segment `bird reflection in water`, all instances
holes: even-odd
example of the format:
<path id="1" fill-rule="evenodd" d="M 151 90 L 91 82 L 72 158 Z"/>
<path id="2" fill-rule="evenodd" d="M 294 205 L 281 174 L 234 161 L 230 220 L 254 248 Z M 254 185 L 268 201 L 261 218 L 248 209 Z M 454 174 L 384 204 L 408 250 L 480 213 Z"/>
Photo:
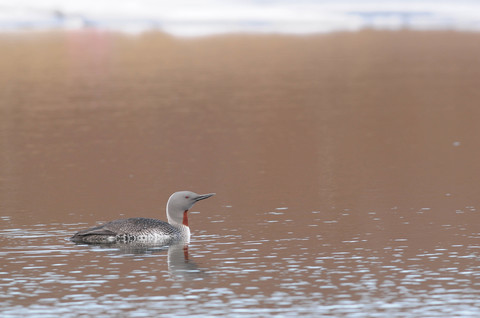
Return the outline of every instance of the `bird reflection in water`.
<path id="1" fill-rule="evenodd" d="M 208 275 L 204 270 L 200 269 L 198 265 L 193 261 L 189 255 L 189 247 L 188 243 L 184 244 L 175 244 L 170 246 L 168 250 L 168 270 L 170 275 L 173 279 L 186 281 L 191 280 L 204 278 Z"/>
<path id="2" fill-rule="evenodd" d="M 197 263 L 194 261 L 189 253 L 189 241 L 179 240 L 181 241 L 174 241 L 167 244 L 139 243 L 141 242 L 116 243 L 106 244 L 87 244 L 90 246 L 94 246 L 118 254 L 140 256 L 146 255 L 159 254 L 167 251 L 167 260 L 169 276 L 173 279 L 178 280 L 185 280 L 183 281 L 206 278 L 207 274 L 204 269 L 200 269 Z M 86 244 L 76 243 L 78 245 L 84 245 Z"/>

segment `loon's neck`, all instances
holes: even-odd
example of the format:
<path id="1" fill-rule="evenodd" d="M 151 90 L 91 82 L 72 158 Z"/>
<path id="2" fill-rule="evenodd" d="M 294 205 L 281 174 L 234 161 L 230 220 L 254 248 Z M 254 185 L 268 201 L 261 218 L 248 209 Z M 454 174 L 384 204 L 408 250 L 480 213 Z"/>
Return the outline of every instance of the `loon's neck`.
<path id="1" fill-rule="evenodd" d="M 183 211 L 183 213 L 172 213 L 167 207 L 167 215 L 168 223 L 179 230 L 184 237 L 190 237 L 190 229 L 188 223 L 188 210 Z"/>

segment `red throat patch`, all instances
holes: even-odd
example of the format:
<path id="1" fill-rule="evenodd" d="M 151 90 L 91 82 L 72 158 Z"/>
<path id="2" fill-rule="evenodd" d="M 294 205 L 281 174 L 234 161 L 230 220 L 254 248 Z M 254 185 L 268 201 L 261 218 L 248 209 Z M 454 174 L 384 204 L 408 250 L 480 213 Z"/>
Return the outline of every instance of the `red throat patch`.
<path id="1" fill-rule="evenodd" d="M 183 225 L 188 226 L 188 216 L 187 214 L 188 210 L 185 210 L 183 216 Z"/>

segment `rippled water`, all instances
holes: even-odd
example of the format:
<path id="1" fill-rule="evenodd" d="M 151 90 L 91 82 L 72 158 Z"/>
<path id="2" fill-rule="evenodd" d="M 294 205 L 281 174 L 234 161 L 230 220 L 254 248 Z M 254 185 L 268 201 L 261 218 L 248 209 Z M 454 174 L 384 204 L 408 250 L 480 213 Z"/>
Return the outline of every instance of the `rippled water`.
<path id="1" fill-rule="evenodd" d="M 303 213 L 282 208 L 281 212 L 271 212 L 260 215 L 258 233 L 245 233 L 234 226 L 228 215 L 222 218 L 224 225 L 212 235 L 201 231 L 188 246 L 152 247 L 140 246 L 95 246 L 75 245 L 65 239 L 81 225 L 39 224 L 29 229 L 10 229 L 1 231 L 4 247 L 1 253 L 2 265 L 3 315 L 8 317 L 26 315 L 43 316 L 113 315 L 152 316 L 163 312 L 167 316 L 233 314 L 250 316 L 279 314 L 289 316 L 301 314 L 313 315 L 382 316 L 475 316 L 478 312 L 478 287 L 479 271 L 477 242 L 480 234 L 464 236 L 465 245 L 442 242 L 415 248 L 416 238 L 391 235 L 382 238 L 376 233 L 360 233 L 346 240 L 336 241 L 338 223 L 348 223 L 352 212 L 342 212 L 336 220 L 324 221 L 314 217 L 311 228 L 320 228 L 319 232 L 300 229 L 289 226 L 289 213 Z M 277 225 L 278 232 L 265 234 L 267 227 L 272 223 Z M 445 226 L 439 230 L 454 235 L 455 231 Z M 239 225 L 251 227 L 254 222 Z M 11 239 L 15 244 L 4 244 Z M 217 224 L 210 221 L 212 229 Z"/>
<path id="2" fill-rule="evenodd" d="M 0 41 L 5 49 L 1 62 L 0 140 L 1 144 L 0 189 L 0 302 L 3 317 L 154 316 L 217 316 L 454 317 L 480 316 L 480 237 L 478 207 L 479 148 L 477 74 L 478 36 L 446 33 L 406 33 L 358 33 L 306 38 L 282 37 L 230 37 L 179 41 L 156 34 L 127 38 L 109 34 L 83 33 L 4 37 Z M 168 246 L 126 245 L 76 245 L 68 240 L 76 231 L 112 219 L 137 216 L 165 219 L 164 205 L 171 192 L 185 189 L 218 195 L 195 205 L 189 219 L 193 235 L 190 243 Z"/>

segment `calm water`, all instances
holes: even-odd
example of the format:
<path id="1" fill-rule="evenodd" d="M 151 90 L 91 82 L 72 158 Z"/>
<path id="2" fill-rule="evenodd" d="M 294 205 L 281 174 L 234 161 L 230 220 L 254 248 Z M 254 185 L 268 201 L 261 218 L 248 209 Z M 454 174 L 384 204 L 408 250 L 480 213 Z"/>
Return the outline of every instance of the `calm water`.
<path id="1" fill-rule="evenodd" d="M 310 37 L 230 36 L 181 41 L 155 33 L 134 37 L 92 32 L 1 36 L 0 81 L 0 303 L 3 317 L 152 316 L 214 316 L 459 317 L 480 316 L 480 245 L 479 212 L 480 149 L 479 66 L 480 42 L 477 34 L 400 32 L 396 33 L 369 32 Z M 166 219 L 164 208 L 169 195 L 176 190 L 192 190 L 200 193 L 217 192 L 216 196 L 195 205 L 188 220 L 193 234 L 190 245 L 158 246 L 78 246 L 67 239 L 77 231 L 103 221 L 136 216 Z"/>

